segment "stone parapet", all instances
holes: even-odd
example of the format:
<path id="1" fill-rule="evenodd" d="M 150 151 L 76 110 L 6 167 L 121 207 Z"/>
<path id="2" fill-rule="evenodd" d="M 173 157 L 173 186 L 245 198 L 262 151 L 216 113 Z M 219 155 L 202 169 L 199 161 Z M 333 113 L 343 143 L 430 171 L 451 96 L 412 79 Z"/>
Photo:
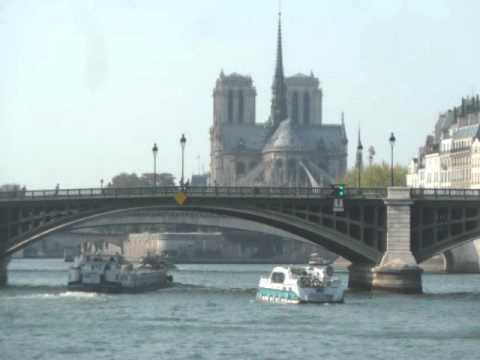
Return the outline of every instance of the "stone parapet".
<path id="1" fill-rule="evenodd" d="M 398 200 L 410 200 L 411 196 L 410 195 L 410 188 L 404 187 L 388 187 L 387 190 L 387 200 L 393 200 L 391 201 Z"/>

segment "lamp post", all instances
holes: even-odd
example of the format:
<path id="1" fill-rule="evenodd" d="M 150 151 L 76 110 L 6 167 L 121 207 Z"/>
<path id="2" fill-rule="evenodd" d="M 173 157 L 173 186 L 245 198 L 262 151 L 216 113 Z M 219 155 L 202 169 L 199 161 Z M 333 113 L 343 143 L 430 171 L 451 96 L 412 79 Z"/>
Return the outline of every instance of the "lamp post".
<path id="1" fill-rule="evenodd" d="M 156 187 L 157 183 L 157 179 L 156 168 L 157 160 L 158 148 L 156 143 L 154 143 L 154 145 L 152 149 L 154 164 L 154 173 L 153 186 Z"/>
<path id="2" fill-rule="evenodd" d="M 389 141 L 391 148 L 391 168 L 390 166 L 391 173 L 390 177 L 392 188 L 394 185 L 394 178 L 393 159 L 393 151 L 396 139 L 393 132 L 392 132 L 390 136 Z"/>
<path id="3" fill-rule="evenodd" d="M 186 142 L 186 138 L 183 133 L 180 139 L 180 141 L 182 152 L 182 167 L 181 180 L 181 184 L 182 190 L 184 187 L 184 153 Z"/>
<path id="4" fill-rule="evenodd" d="M 357 173 L 358 171 L 357 187 L 360 188 L 361 186 L 361 178 L 362 162 L 362 158 L 363 146 L 360 141 L 357 147 Z"/>

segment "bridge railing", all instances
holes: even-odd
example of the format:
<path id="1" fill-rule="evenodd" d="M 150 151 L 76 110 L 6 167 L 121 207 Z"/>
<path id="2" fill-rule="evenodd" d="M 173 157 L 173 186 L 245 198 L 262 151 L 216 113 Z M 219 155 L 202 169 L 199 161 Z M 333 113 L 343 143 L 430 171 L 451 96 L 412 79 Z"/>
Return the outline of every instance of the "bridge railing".
<path id="1" fill-rule="evenodd" d="M 33 200 L 50 199 L 73 198 L 103 198 L 136 197 L 151 197 L 174 196 L 177 192 L 184 191 L 190 196 L 247 197 L 293 197 L 291 196 L 324 198 L 334 196 L 335 189 L 331 187 L 239 187 L 220 186 L 200 187 L 184 187 L 172 186 L 170 187 L 143 187 L 115 188 L 111 187 L 103 188 L 54 189 L 42 190 L 21 190 L 9 192 L 0 192 L 0 201 L 17 200 Z M 366 198 L 384 198 L 388 195 L 386 188 L 347 188 L 345 191 L 345 197 Z"/>
<path id="2" fill-rule="evenodd" d="M 457 199 L 480 199 L 480 189 L 441 188 L 412 188 L 410 190 L 412 199 L 450 199 L 448 200 Z"/>

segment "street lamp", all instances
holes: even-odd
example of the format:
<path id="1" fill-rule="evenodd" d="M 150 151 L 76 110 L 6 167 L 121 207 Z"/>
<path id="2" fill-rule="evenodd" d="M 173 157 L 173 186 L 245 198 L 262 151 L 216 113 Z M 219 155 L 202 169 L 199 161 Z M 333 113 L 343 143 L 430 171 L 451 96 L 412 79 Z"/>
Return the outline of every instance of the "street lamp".
<path id="1" fill-rule="evenodd" d="M 357 168 L 358 174 L 358 178 L 357 187 L 360 188 L 361 186 L 361 178 L 362 158 L 363 146 L 360 141 L 357 147 L 357 160 L 358 158 L 357 164 L 358 170 Z"/>
<path id="2" fill-rule="evenodd" d="M 183 189 L 184 185 L 184 153 L 186 142 L 187 140 L 183 133 L 180 139 L 180 141 L 182 152 L 182 165 L 181 182 L 181 186 Z"/>
<path id="3" fill-rule="evenodd" d="M 393 132 L 392 132 L 390 136 L 389 141 L 391 148 L 391 177 L 391 185 L 393 188 L 394 184 L 394 178 L 393 159 L 393 151 L 396 139 Z"/>
<path id="4" fill-rule="evenodd" d="M 153 186 L 156 187 L 157 181 L 156 167 L 157 161 L 158 148 L 156 143 L 154 143 L 154 145 L 152 149 L 153 156 L 154 162 L 154 173 Z"/>

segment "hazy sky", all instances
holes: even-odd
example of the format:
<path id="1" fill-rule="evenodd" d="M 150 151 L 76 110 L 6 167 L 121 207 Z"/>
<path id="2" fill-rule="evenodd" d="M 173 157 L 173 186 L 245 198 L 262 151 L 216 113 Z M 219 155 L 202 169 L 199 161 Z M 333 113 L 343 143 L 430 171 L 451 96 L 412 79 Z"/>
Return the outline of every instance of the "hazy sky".
<path id="1" fill-rule="evenodd" d="M 107 180 L 119 172 L 151 172 L 153 167 L 152 144 L 157 141 L 159 148 L 158 169 L 180 176 L 180 136 L 183 131 L 187 137 L 186 174 L 209 168 L 209 130 L 212 123 L 212 90 L 220 70 L 252 75 L 257 91 L 257 122 L 268 118 L 274 64 L 278 0 L 218 0 L 164 1 L 104 0 L 100 1 L 66 0 L 0 0 L 0 183 L 17 182 L 30 188 L 79 187 L 98 186 L 100 178 Z M 284 60 L 286 74 L 315 72 L 324 90 L 324 122 L 338 123 L 344 110 L 349 138 L 349 163 L 353 163 L 357 129 L 361 123 L 364 148 L 373 145 L 377 151 L 377 160 L 389 159 L 388 136 L 393 130 L 397 138 L 395 158 L 406 164 L 432 129 L 439 113 L 459 103 L 462 97 L 479 91 L 480 29 L 478 25 L 480 1 L 454 0 L 375 0 L 283 0 Z"/>

